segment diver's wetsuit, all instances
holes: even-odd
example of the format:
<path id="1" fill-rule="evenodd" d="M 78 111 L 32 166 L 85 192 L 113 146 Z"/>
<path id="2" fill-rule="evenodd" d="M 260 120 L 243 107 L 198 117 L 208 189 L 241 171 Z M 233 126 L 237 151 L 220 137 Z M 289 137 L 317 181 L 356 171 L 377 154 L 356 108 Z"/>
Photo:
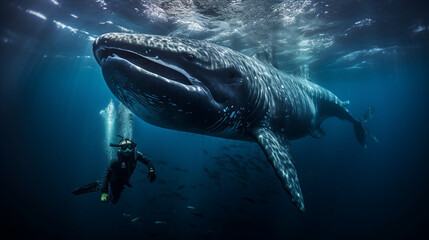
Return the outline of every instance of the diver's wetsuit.
<path id="1" fill-rule="evenodd" d="M 115 204 L 117 203 L 124 188 L 124 184 L 130 186 L 129 180 L 135 169 L 137 161 L 139 161 L 147 165 L 149 170 L 154 169 L 154 167 L 151 161 L 147 159 L 138 151 L 134 150 L 134 153 L 130 154 L 130 156 L 125 156 L 118 151 L 117 158 L 112 159 L 105 173 L 102 184 L 101 191 L 103 193 L 108 193 L 108 187 L 110 182 L 110 187 L 112 195 L 111 202 Z"/>

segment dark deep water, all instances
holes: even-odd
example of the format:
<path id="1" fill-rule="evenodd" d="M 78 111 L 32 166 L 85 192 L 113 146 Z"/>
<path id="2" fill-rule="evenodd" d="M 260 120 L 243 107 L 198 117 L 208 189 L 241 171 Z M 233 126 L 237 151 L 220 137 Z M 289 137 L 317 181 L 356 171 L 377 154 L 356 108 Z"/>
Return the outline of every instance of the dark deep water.
<path id="1" fill-rule="evenodd" d="M 2 138 L 0 214 L 2 234 L 12 233 L 12 239 L 24 236 L 65 239 L 319 239 L 428 239 L 427 221 L 429 215 L 428 160 L 429 132 L 428 61 L 429 19 L 424 1 L 269 1 L 82 1 L 2 1 L 0 5 L 0 72 L 1 128 Z M 366 126 L 380 139 L 379 145 L 371 142 L 366 150 L 359 146 L 349 123 L 334 119 L 326 120 L 322 126 L 327 134 L 323 139 L 305 138 L 292 142 L 297 168 L 307 210 L 301 215 L 294 207 L 257 144 L 216 138 L 162 129 L 148 124 L 135 117 L 132 137 L 138 144 L 138 149 L 154 161 L 158 179 L 151 185 L 146 178 L 147 170 L 142 164 L 138 166 L 132 178 L 133 187 L 125 190 L 118 205 L 100 203 L 98 193 L 76 196 L 69 193 L 72 189 L 100 178 L 108 163 L 106 147 L 106 124 L 100 113 L 112 99 L 116 106 L 118 102 L 109 90 L 92 55 L 92 39 L 103 33 L 118 31 L 160 34 L 208 40 L 250 55 L 263 43 L 275 48 L 280 68 L 287 72 L 306 75 L 344 100 L 351 100 L 350 110 L 359 117 L 369 105 L 376 109 L 374 117 Z"/>

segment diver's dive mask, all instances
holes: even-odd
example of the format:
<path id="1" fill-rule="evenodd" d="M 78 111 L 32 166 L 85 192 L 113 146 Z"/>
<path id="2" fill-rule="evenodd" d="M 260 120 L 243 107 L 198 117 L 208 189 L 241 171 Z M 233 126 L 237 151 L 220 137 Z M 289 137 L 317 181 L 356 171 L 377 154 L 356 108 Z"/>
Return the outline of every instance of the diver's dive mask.
<path id="1" fill-rule="evenodd" d="M 119 144 L 121 145 L 120 148 L 122 151 L 126 152 L 130 152 L 134 149 L 134 145 L 132 144 L 121 144 L 123 145 Z"/>
<path id="2" fill-rule="evenodd" d="M 127 138 L 121 137 L 123 136 L 117 135 L 123 139 L 119 142 L 119 144 L 110 143 L 110 146 L 113 147 L 119 147 L 119 151 L 125 153 L 131 153 L 135 148 L 137 144 L 135 143 L 131 140 Z"/>

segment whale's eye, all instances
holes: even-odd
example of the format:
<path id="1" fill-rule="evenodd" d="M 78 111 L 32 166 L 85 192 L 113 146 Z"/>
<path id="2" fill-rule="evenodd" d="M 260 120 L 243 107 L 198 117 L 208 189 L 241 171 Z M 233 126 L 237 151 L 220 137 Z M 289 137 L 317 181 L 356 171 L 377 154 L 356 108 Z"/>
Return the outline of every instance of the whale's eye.
<path id="1" fill-rule="evenodd" d="M 188 54 L 185 56 L 187 60 L 192 61 L 194 61 L 196 57 L 194 57 L 196 56 L 192 54 Z"/>
<path id="2" fill-rule="evenodd" d="M 229 73 L 229 77 L 230 79 L 234 79 L 241 78 L 241 76 L 240 72 L 239 72 L 235 70 L 231 70 Z"/>

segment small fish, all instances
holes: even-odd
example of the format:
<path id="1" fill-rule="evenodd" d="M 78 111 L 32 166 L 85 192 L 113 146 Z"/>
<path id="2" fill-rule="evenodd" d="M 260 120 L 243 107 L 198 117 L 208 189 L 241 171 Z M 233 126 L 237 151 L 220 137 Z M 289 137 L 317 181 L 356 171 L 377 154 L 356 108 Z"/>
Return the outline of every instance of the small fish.
<path id="1" fill-rule="evenodd" d="M 249 161 L 249 163 L 252 167 L 251 168 L 261 173 L 263 173 L 263 170 L 258 165 L 251 161 Z"/>
<path id="2" fill-rule="evenodd" d="M 166 162 L 162 160 L 161 160 L 157 162 L 157 164 L 166 165 L 167 165 L 167 162 Z"/>
<path id="3" fill-rule="evenodd" d="M 221 205 L 222 210 L 225 212 L 230 213 L 230 211 L 227 206 L 223 205 Z"/>
<path id="4" fill-rule="evenodd" d="M 177 188 L 179 189 L 183 189 L 185 186 L 186 185 L 182 185 Z"/>
<path id="5" fill-rule="evenodd" d="M 249 180 L 249 176 L 247 175 L 243 176 L 245 175 L 237 175 L 237 179 L 238 178 L 244 181 L 245 182 L 247 182 Z"/>
<path id="6" fill-rule="evenodd" d="M 179 167 L 173 167 L 172 169 L 177 171 L 181 171 L 182 169 Z"/>
<path id="7" fill-rule="evenodd" d="M 203 151 L 206 156 L 208 154 L 207 150 L 204 149 Z"/>
<path id="8" fill-rule="evenodd" d="M 177 197 L 181 197 L 183 196 L 179 193 L 177 192 L 169 191 Z"/>
<path id="9" fill-rule="evenodd" d="M 269 205 L 269 201 L 264 199 L 260 200 L 257 202 L 264 204 Z"/>
<path id="10" fill-rule="evenodd" d="M 164 221 L 156 221 L 153 223 L 158 224 L 168 224 Z"/>
<path id="11" fill-rule="evenodd" d="M 158 196 L 163 197 L 170 198 L 175 196 L 172 194 L 161 193 L 159 194 L 158 195 Z"/>
<path id="12" fill-rule="evenodd" d="M 187 208 L 190 209 L 195 209 L 195 207 L 191 206 L 188 205 Z"/>
<path id="13" fill-rule="evenodd" d="M 160 180 L 156 181 L 158 184 L 164 184 L 168 183 L 164 180 Z"/>
<path id="14" fill-rule="evenodd" d="M 149 200 L 149 202 L 150 204 L 154 202 L 156 200 L 156 196 L 155 196 L 153 197 Z"/>
<path id="15" fill-rule="evenodd" d="M 140 217 L 137 217 L 133 219 L 130 221 L 133 223 L 140 219 Z"/>
<path id="16" fill-rule="evenodd" d="M 121 215 L 125 217 L 130 217 L 130 214 L 124 213 Z"/>
<path id="17" fill-rule="evenodd" d="M 236 160 L 232 158 L 230 160 L 233 166 L 238 169 L 241 169 L 241 164 Z"/>
<path id="18" fill-rule="evenodd" d="M 255 203 L 256 201 L 254 199 L 246 197 L 242 197 L 242 199 L 244 199 L 248 201 L 248 202 Z"/>
<path id="19" fill-rule="evenodd" d="M 211 238 L 209 238 L 203 234 L 201 233 L 198 234 L 204 239 L 208 240 Z"/>
<path id="20" fill-rule="evenodd" d="M 201 217 L 204 217 L 204 215 L 200 213 L 196 212 L 192 212 L 193 215 L 203 218 Z"/>
<path id="21" fill-rule="evenodd" d="M 237 208 L 237 209 L 239 212 L 245 214 L 243 213 L 247 213 L 247 211 L 246 210 L 241 208 Z"/>
<path id="22" fill-rule="evenodd" d="M 212 179 L 219 181 L 220 180 L 220 176 L 213 173 L 212 174 L 208 174 L 208 176 Z"/>
<path id="23" fill-rule="evenodd" d="M 236 181 L 243 187 L 247 187 L 248 185 L 248 184 L 244 182 L 239 180 L 240 181 Z M 249 201 L 250 203 L 251 201 L 251 200 L 244 198 L 245 199 Z"/>

